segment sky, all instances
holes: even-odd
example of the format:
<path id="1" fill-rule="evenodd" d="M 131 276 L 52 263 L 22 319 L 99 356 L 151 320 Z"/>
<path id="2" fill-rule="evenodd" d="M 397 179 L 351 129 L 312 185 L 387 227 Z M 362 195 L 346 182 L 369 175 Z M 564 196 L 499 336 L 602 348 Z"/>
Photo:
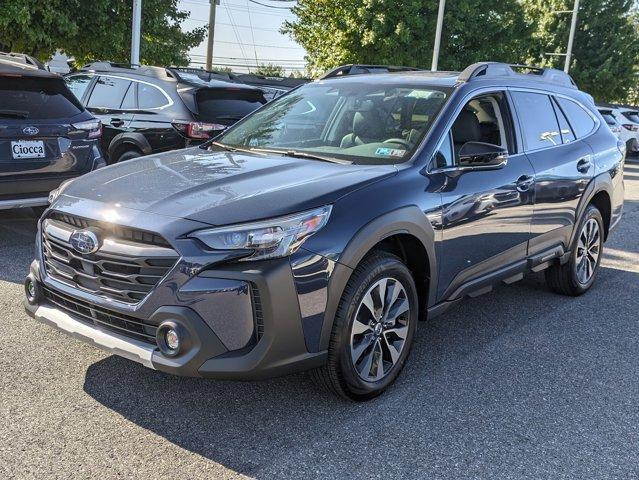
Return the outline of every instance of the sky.
<path id="1" fill-rule="evenodd" d="M 288 71 L 304 69 L 304 50 L 287 36 L 280 34 L 279 29 L 284 21 L 295 18 L 288 8 L 271 8 L 258 5 L 247 0 L 221 0 L 216 9 L 216 16 L 213 55 L 213 64 L 219 66 L 229 66 L 237 71 L 247 71 L 239 65 L 274 64 L 284 66 Z M 179 0 L 179 9 L 190 12 L 190 18 L 183 23 L 183 29 L 188 30 L 208 24 L 209 0 Z M 193 65 L 204 66 L 206 53 L 206 37 L 204 42 L 189 52 Z M 294 1 L 289 2 L 268 0 L 256 0 L 263 4 L 275 7 L 286 7 L 294 5 Z"/>

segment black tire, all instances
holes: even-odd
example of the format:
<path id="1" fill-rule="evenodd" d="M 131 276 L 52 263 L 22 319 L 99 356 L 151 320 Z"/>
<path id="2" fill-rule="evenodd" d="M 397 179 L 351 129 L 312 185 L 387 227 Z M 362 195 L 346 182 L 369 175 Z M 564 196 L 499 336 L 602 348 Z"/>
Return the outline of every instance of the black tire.
<path id="1" fill-rule="evenodd" d="M 355 401 L 366 401 L 379 395 L 394 382 L 400 373 L 410 352 L 419 315 L 417 290 L 411 272 L 399 258 L 386 252 L 373 252 L 364 259 L 354 271 L 345 288 L 336 313 L 329 344 L 327 365 L 310 373 L 316 384 L 344 398 Z M 351 358 L 351 331 L 355 317 L 365 296 L 377 282 L 387 277 L 402 287 L 410 309 L 402 318 L 401 322 L 407 322 L 407 333 L 399 355 L 380 380 L 368 381 L 361 378 Z M 384 351 L 388 353 L 388 342 Z M 375 348 L 372 343 L 370 348 Z"/>
<path id="2" fill-rule="evenodd" d="M 142 156 L 142 153 L 136 150 L 128 150 L 130 151 L 126 151 L 118 157 L 114 163 L 119 163 L 128 160 L 140 157 Z"/>
<path id="3" fill-rule="evenodd" d="M 545 271 L 546 282 L 549 288 L 553 291 L 560 294 L 570 296 L 579 296 L 586 292 L 594 283 L 601 260 L 603 252 L 604 228 L 603 219 L 600 211 L 592 204 L 587 207 L 577 228 L 577 234 L 572 244 L 570 260 L 562 265 L 557 264 L 552 266 Z M 586 223 L 592 220 L 597 222 L 600 236 L 598 254 L 592 273 L 586 282 L 582 282 L 579 278 L 578 268 L 579 248 L 579 239 Z"/>

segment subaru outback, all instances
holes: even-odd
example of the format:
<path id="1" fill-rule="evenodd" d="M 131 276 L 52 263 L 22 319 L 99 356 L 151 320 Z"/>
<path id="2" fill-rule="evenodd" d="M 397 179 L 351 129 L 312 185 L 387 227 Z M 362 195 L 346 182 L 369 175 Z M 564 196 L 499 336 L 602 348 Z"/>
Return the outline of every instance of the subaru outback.
<path id="1" fill-rule="evenodd" d="M 459 73 L 404 72 L 348 76 L 315 81 L 279 97 L 204 145 L 111 166 L 60 187 L 51 206 L 40 221 L 35 260 L 25 284 L 27 311 L 35 318 L 103 349 L 167 373 L 223 379 L 255 379 L 310 369 L 318 383 L 347 398 L 360 401 L 377 396 L 397 378 L 408 357 L 420 319 L 434 318 L 466 297 L 486 293 L 498 282 L 514 283 L 527 273 L 544 270 L 549 288 L 572 297 L 585 293 L 595 282 L 605 241 L 622 216 L 624 148 L 603 121 L 590 96 L 580 91 L 564 72 L 480 62 Z"/>
<path id="2" fill-rule="evenodd" d="M 0 209 L 27 207 L 36 207 L 39 211 L 48 204 L 48 195 L 64 181 L 99 168 L 105 164 L 99 145 L 101 130 L 100 122 L 84 109 L 68 89 L 60 76 L 47 71 L 34 59 L 25 55 L 0 53 Z"/>

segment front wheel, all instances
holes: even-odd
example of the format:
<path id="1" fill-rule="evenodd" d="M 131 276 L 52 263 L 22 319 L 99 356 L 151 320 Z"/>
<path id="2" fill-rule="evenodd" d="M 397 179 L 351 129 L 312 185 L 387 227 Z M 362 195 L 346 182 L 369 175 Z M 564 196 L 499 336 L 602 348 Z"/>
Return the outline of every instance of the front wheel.
<path id="1" fill-rule="evenodd" d="M 593 205 L 588 205 L 579 226 L 578 234 L 573 243 L 571 256 L 569 261 L 563 265 L 554 265 L 546 270 L 545 276 L 547 284 L 551 290 L 564 295 L 577 296 L 586 292 L 593 284 L 599 267 L 603 251 L 604 233 L 603 219 L 599 210 Z"/>
<path id="2" fill-rule="evenodd" d="M 418 317 L 418 301 L 416 287 L 410 271 L 396 256 L 383 252 L 375 252 L 364 259 L 353 273 L 343 293 L 336 315 L 330 341 L 327 365 L 313 372 L 314 379 L 322 386 L 347 399 L 362 401 L 376 397 L 395 381 L 402 369 L 411 348 Z"/>

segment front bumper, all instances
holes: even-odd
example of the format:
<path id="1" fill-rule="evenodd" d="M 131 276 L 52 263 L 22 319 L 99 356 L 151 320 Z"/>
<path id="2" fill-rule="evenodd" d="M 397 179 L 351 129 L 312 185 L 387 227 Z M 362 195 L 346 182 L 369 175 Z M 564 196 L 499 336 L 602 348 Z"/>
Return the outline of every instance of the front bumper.
<path id="1" fill-rule="evenodd" d="M 124 335 L 86 317 L 63 308 L 45 295 L 45 291 L 61 294 L 73 301 L 84 302 L 78 292 L 71 293 L 52 279 L 43 276 L 38 259 L 32 263 L 30 277 L 36 281 L 38 294 L 34 303 L 25 302 L 25 310 L 37 321 L 54 327 L 78 339 L 114 354 L 130 359 L 150 368 L 177 375 L 223 379 L 247 380 L 267 378 L 296 372 L 321 366 L 326 360 L 326 351 L 308 352 L 294 280 L 289 260 L 284 259 L 247 267 L 239 264 L 230 264 L 223 268 L 204 271 L 183 284 L 169 304 L 161 306 L 147 316 L 139 318 L 148 324 L 157 326 L 166 321 L 177 323 L 186 334 L 185 349 L 176 356 L 165 356 L 156 344 Z M 244 316 L 251 315 L 250 321 L 253 325 L 257 308 L 254 295 L 259 295 L 260 333 L 256 324 L 247 343 L 244 327 L 238 328 L 238 323 L 246 324 Z M 251 311 L 246 310 L 245 301 L 250 301 Z M 101 308 L 89 302 L 81 305 L 93 305 L 95 309 Z M 233 338 L 233 331 L 242 338 Z M 254 286 L 252 291 L 246 290 L 249 285 Z"/>

